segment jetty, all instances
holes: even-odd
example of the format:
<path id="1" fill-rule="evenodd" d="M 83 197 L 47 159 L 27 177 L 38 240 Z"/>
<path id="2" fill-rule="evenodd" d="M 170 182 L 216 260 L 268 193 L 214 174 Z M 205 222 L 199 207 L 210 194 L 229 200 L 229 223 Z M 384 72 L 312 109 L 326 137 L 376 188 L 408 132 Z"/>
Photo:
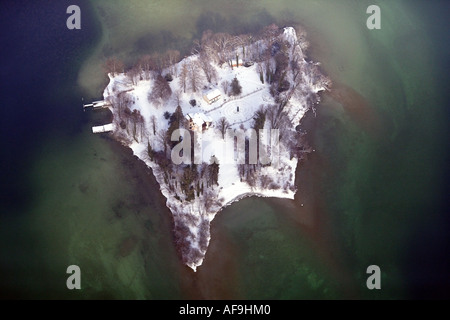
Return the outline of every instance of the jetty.
<path id="1" fill-rule="evenodd" d="M 107 108 L 111 106 L 112 105 L 108 102 L 104 100 L 98 100 L 100 101 L 95 101 L 91 103 L 87 104 L 83 104 L 83 109 L 89 108 L 98 109 Z"/>
<path id="2" fill-rule="evenodd" d="M 112 132 L 114 129 L 114 125 L 115 124 L 111 123 L 109 124 L 108 124 L 100 126 L 96 126 L 92 127 L 92 131 L 95 135 L 95 133 L 99 133 Z"/>

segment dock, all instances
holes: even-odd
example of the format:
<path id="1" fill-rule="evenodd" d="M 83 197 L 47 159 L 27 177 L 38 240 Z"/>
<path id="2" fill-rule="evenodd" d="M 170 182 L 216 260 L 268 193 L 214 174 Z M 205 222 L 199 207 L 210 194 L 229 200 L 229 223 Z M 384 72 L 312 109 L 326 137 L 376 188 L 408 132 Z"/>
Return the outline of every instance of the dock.
<path id="1" fill-rule="evenodd" d="M 95 133 L 99 133 L 112 132 L 114 129 L 114 124 L 112 123 L 101 126 L 96 126 L 92 127 L 92 131 L 95 135 Z"/>
<path id="2" fill-rule="evenodd" d="M 89 108 L 98 109 L 106 108 L 111 106 L 107 101 L 103 100 L 98 100 L 100 101 L 95 101 L 91 103 L 87 104 L 83 104 L 83 109 Z"/>

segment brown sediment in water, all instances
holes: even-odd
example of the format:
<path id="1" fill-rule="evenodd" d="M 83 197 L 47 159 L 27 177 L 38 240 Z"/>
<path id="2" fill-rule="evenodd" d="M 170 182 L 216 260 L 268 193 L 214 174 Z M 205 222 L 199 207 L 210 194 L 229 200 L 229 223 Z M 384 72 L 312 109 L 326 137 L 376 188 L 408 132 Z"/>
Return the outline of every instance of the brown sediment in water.
<path id="1" fill-rule="evenodd" d="M 138 242 L 138 241 L 137 237 L 133 236 L 129 236 L 131 237 L 128 237 L 124 240 L 122 242 L 119 249 L 119 255 L 122 257 L 127 257 L 135 248 Z"/>
<path id="2" fill-rule="evenodd" d="M 379 115 L 364 97 L 352 88 L 341 83 L 334 83 L 328 94 L 333 100 L 341 104 L 348 115 L 352 120 L 371 136 L 377 136 L 382 132 L 381 119 Z"/>
<path id="3" fill-rule="evenodd" d="M 293 202 L 288 205 L 278 199 L 271 201 L 276 201 L 278 206 L 282 205 L 286 213 L 311 240 L 318 257 L 327 266 L 331 275 L 341 283 L 346 292 L 342 293 L 349 298 L 356 298 L 359 294 L 358 285 L 353 278 L 349 267 L 346 263 L 340 242 L 342 239 L 337 238 L 326 203 L 326 193 L 330 191 L 326 189 L 325 182 L 330 169 L 332 159 L 326 159 L 321 154 L 314 152 L 308 155 L 307 159 L 298 165 L 296 175 L 296 182 L 299 189 Z M 340 83 L 335 83 L 327 95 L 343 106 L 345 113 L 370 136 L 378 136 L 382 134 L 381 125 L 381 118 L 363 96 L 352 88 Z M 307 138 L 312 146 L 314 146 L 313 136 L 316 130 L 320 130 L 320 114 L 316 119 L 310 111 L 302 120 L 302 129 L 308 132 Z M 322 105 L 318 107 L 328 107 Z"/>
<path id="4" fill-rule="evenodd" d="M 286 215 L 311 242 L 312 249 L 315 253 L 318 260 L 325 266 L 331 277 L 339 283 L 341 289 L 346 291 L 340 293 L 345 297 L 350 299 L 358 297 L 358 284 L 354 281 L 349 267 L 343 259 L 344 255 L 340 246 L 340 239 L 335 236 L 330 215 L 327 211 L 325 195 L 327 191 L 324 185 L 330 160 L 323 158 L 318 152 L 312 152 L 303 162 L 298 164 L 296 175 L 296 181 L 298 190 L 293 201 L 286 201 L 282 199 L 267 199 L 268 203 L 272 205 L 275 210 L 282 212 Z M 308 132 L 308 137 L 312 137 L 314 130 L 317 130 L 320 119 L 313 116 L 312 112 L 308 112 L 304 121 L 302 121 L 302 128 Z"/>
<path id="5" fill-rule="evenodd" d="M 347 265 L 338 241 L 335 236 L 325 204 L 323 183 L 330 159 L 324 159 L 320 154 L 312 153 L 298 166 L 296 176 L 299 189 L 293 202 L 280 199 L 265 200 L 279 211 L 282 206 L 282 212 L 287 215 L 310 240 L 319 260 L 323 262 L 332 277 L 342 284 L 341 288 L 345 289 L 344 296 L 348 298 L 354 298 L 358 296 L 358 288 Z M 239 256 L 237 245 L 232 241 L 226 231 L 222 229 L 214 221 L 211 225 L 211 241 L 203 264 L 194 272 L 186 266 L 182 265 L 180 257 L 177 262 L 180 279 L 180 284 L 182 297 L 186 299 L 240 299 L 237 260 Z M 363 97 L 353 89 L 342 84 L 335 84 L 328 94 L 331 98 L 342 105 L 349 116 L 369 134 L 377 134 L 380 130 L 380 120 L 378 116 Z M 121 154 L 127 154 L 126 159 L 134 177 L 141 176 L 140 185 L 148 191 L 148 196 L 146 201 L 166 212 L 163 223 L 168 223 L 173 231 L 173 219 L 169 210 L 166 206 L 166 199 L 159 190 L 160 186 L 154 177 L 150 169 L 143 162 L 133 155 L 131 149 L 123 146 L 116 141 L 113 148 L 120 148 Z M 321 119 L 314 118 L 311 111 L 302 122 L 302 129 L 308 131 L 311 138 Z M 119 250 L 121 255 L 135 250 L 131 240 L 125 242 Z"/>
<path id="6" fill-rule="evenodd" d="M 211 234 L 212 236 L 205 259 L 202 265 L 198 268 L 196 273 L 189 269 L 189 273 L 183 276 L 182 290 L 186 299 L 208 299 L 219 300 L 236 299 L 243 298 L 239 296 L 237 278 L 237 267 L 238 249 L 224 230 L 217 226 L 214 220 L 211 225 Z"/>
<path id="7" fill-rule="evenodd" d="M 238 291 L 236 258 L 238 255 L 236 246 L 232 241 L 227 233 L 216 225 L 213 220 L 211 227 L 211 239 L 207 254 L 203 263 L 195 272 L 187 266 L 183 265 L 179 256 L 175 256 L 174 250 L 174 260 L 180 281 L 181 295 L 183 299 L 235 299 L 239 298 Z M 146 164 L 132 154 L 132 150 L 113 139 L 106 136 L 104 137 L 111 142 L 111 147 L 123 156 L 123 165 L 127 166 L 131 177 L 136 180 L 134 183 L 138 186 L 140 190 L 149 190 L 145 192 L 141 192 L 145 197 L 144 201 L 150 206 L 160 212 L 162 217 L 161 222 L 173 232 L 173 217 L 166 205 L 166 199 L 160 191 L 160 187 L 151 170 Z M 142 239 L 135 244 L 132 236 L 124 241 L 118 249 L 120 255 L 130 253 L 146 239 Z M 150 250 L 146 245 L 142 245 L 141 251 L 145 261 L 146 254 L 144 250 Z M 175 250 L 174 236 L 172 232 L 171 236 L 173 245 Z"/>

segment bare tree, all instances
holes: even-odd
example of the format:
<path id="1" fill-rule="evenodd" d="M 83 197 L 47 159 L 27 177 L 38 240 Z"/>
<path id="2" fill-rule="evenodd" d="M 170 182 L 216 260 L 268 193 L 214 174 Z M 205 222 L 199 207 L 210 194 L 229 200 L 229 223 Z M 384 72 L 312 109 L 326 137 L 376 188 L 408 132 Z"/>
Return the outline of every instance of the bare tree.
<path id="1" fill-rule="evenodd" d="M 265 27 L 262 31 L 262 38 L 268 42 L 269 44 L 273 42 L 282 32 L 282 31 L 276 24 L 272 24 L 270 25 Z"/>
<path id="2" fill-rule="evenodd" d="M 217 56 L 220 65 L 221 64 L 230 60 L 232 54 L 231 53 L 231 44 L 232 38 L 229 34 L 223 33 L 218 33 L 214 35 L 213 40 L 213 46 Z"/>
<path id="3" fill-rule="evenodd" d="M 225 117 L 221 117 L 218 121 L 218 127 L 222 135 L 222 139 L 224 139 L 226 131 L 230 128 L 230 124 L 229 123 L 226 119 Z"/>
<path id="4" fill-rule="evenodd" d="M 121 92 L 111 101 L 112 105 L 113 108 L 117 110 L 119 119 L 121 119 L 124 115 L 124 113 L 125 109 L 130 107 L 131 105 L 131 100 L 129 96 L 126 92 Z"/>
<path id="5" fill-rule="evenodd" d="M 181 67 L 180 76 L 180 84 L 183 89 L 183 92 L 186 93 L 187 81 L 188 76 L 189 72 L 188 67 L 186 62 L 184 62 Z"/>
<path id="6" fill-rule="evenodd" d="M 114 77 L 117 73 L 122 73 L 124 70 L 124 63 L 115 57 L 111 57 L 106 60 L 104 67 L 107 73 L 111 73 Z"/>
<path id="7" fill-rule="evenodd" d="M 260 81 L 264 84 L 264 68 L 262 63 L 258 63 L 257 66 L 257 72 L 258 72 L 260 77 Z"/>
<path id="8" fill-rule="evenodd" d="M 201 53 L 199 57 L 199 64 L 202 69 L 203 70 L 207 80 L 210 83 L 215 82 L 217 78 L 217 74 L 216 70 L 211 64 L 207 55 L 203 53 Z"/>
<path id="9" fill-rule="evenodd" d="M 228 93 L 230 86 L 230 82 L 226 80 L 224 80 L 221 84 L 222 87 L 224 91 L 225 95 L 228 95 Z"/>
<path id="10" fill-rule="evenodd" d="M 153 135 L 156 136 L 157 130 L 157 120 L 155 115 L 152 115 L 150 119 L 150 121 L 152 125 Z"/>
<path id="11" fill-rule="evenodd" d="M 202 74 L 199 71 L 199 62 L 195 60 L 191 60 L 188 65 L 188 70 L 189 72 L 188 77 L 190 88 L 194 93 L 198 91 L 201 88 L 203 80 Z"/>
<path id="12" fill-rule="evenodd" d="M 297 55 L 293 55 L 290 64 L 292 75 L 293 82 L 296 83 L 298 77 L 301 73 L 301 67 L 299 61 L 299 56 Z"/>
<path id="13" fill-rule="evenodd" d="M 140 79 L 142 69 L 141 68 L 138 64 L 126 72 L 127 78 L 130 80 L 133 85 L 137 85 L 137 84 Z"/>
<path id="14" fill-rule="evenodd" d="M 266 114 L 268 123 L 269 122 L 271 130 L 272 129 L 276 129 L 278 120 L 278 114 L 276 105 L 268 105 L 266 108 Z"/>
<path id="15" fill-rule="evenodd" d="M 148 80 L 150 79 L 150 72 L 155 68 L 155 64 L 151 56 L 149 55 L 145 55 L 139 59 L 138 63 L 143 71 L 145 79 Z"/>
<path id="16" fill-rule="evenodd" d="M 133 126 L 133 136 L 136 142 L 139 142 L 139 137 L 143 138 L 144 137 L 145 129 L 145 122 L 143 116 L 141 115 L 139 110 L 134 109 L 131 115 L 131 118 Z"/>
<path id="17" fill-rule="evenodd" d="M 181 89 L 177 89 L 174 93 L 174 97 L 178 107 L 179 106 L 180 106 L 182 94 L 182 90 Z"/>
<path id="18" fill-rule="evenodd" d="M 180 52 L 176 50 L 168 50 L 166 53 L 167 60 L 170 70 L 169 70 L 171 74 L 175 77 L 177 76 L 177 69 L 175 65 L 178 61 L 179 63 L 180 56 Z"/>
<path id="19" fill-rule="evenodd" d="M 163 148 L 164 152 L 164 153 L 167 157 L 167 153 L 168 147 L 166 141 L 167 134 L 167 130 L 162 129 L 158 131 L 157 132 L 156 137 L 156 141 L 160 148 Z"/>
<path id="20" fill-rule="evenodd" d="M 158 53 L 153 53 L 151 56 L 152 59 L 154 63 L 154 70 L 158 73 L 156 74 L 161 75 L 163 70 L 167 63 L 165 60 L 164 56 Z"/>

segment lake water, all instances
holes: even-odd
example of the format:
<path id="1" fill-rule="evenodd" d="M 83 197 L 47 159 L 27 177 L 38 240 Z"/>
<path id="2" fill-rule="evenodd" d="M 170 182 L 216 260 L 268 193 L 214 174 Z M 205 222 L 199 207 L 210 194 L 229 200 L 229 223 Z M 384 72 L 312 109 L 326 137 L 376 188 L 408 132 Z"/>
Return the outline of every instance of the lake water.
<path id="1" fill-rule="evenodd" d="M 47 1 L 0 4 L 0 21 L 5 50 L 0 53 L 2 86 L 1 130 L 2 208 L 0 215 L 0 298 L 113 298 L 122 299 L 231 298 L 286 299 L 309 298 L 395 298 L 448 296 L 448 204 L 446 198 L 448 187 L 447 73 L 449 69 L 448 6 L 447 1 L 327 1 L 297 0 L 275 1 L 137 1 Z M 322 63 L 322 69 L 334 82 L 334 92 L 324 95 L 316 117 L 309 115 L 302 123 L 315 150 L 306 163 L 297 170 L 298 193 L 294 201 L 248 198 L 224 209 L 213 222 L 211 244 L 204 263 L 195 274 L 179 262 L 172 239 L 170 215 L 153 177 L 128 151 L 106 137 L 91 135 L 90 126 L 108 115 L 81 111 L 81 101 L 100 97 L 107 80 L 100 69 L 105 57 L 115 55 L 130 63 L 141 54 L 173 48 L 187 53 L 191 43 L 205 29 L 232 32 L 252 31 L 273 22 L 283 25 L 300 22 L 306 29 L 311 46 L 308 56 Z M 80 265 L 82 273 L 82 291 L 72 292 L 65 288 L 66 268 L 72 264 Z M 82 12 L 82 31 L 70 31 L 65 27 L 66 9 L 71 4 L 80 5 Z M 382 30 L 371 31 L 366 28 L 366 7 L 377 3 L 382 9 Z M 366 287 L 366 268 L 373 263 L 382 269 L 382 291 L 369 291 Z"/>

